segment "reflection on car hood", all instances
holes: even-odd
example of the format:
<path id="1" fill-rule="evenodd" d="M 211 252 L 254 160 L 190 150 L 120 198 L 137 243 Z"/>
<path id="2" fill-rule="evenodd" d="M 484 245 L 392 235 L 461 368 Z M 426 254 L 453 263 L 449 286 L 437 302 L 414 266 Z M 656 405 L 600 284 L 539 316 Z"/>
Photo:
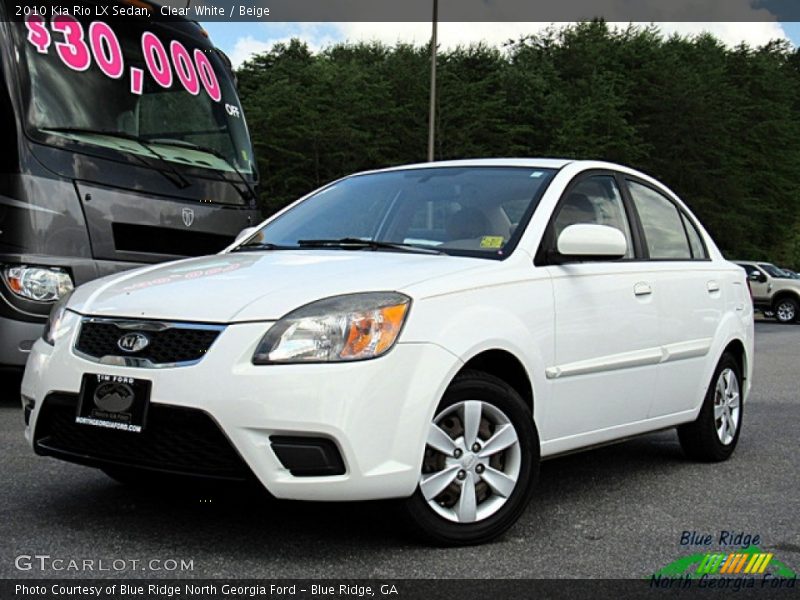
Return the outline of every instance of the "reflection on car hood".
<path id="1" fill-rule="evenodd" d="M 86 315 L 208 322 L 233 322 L 277 319 L 293 309 L 321 298 L 343 294 L 370 291 L 401 291 L 412 284 L 477 267 L 488 262 L 482 259 L 447 256 L 387 252 L 336 250 L 288 250 L 215 255 L 147 267 L 93 281 L 77 289 L 69 303 L 71 309 Z"/>

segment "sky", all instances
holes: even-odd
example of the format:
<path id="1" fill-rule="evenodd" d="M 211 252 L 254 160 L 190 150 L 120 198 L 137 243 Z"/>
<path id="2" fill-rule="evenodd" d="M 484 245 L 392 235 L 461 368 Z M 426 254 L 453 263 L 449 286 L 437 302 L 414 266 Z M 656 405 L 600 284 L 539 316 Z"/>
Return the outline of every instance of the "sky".
<path id="1" fill-rule="evenodd" d="M 368 41 L 377 40 L 391 45 L 399 41 L 426 44 L 430 37 L 430 23 L 329 23 L 205 22 L 204 26 L 209 32 L 214 43 L 229 55 L 234 65 L 238 66 L 254 53 L 266 51 L 275 43 L 297 37 L 307 42 L 312 49 L 319 49 L 340 41 Z M 732 46 L 743 41 L 755 46 L 777 38 L 786 38 L 796 46 L 800 46 L 800 22 L 769 22 L 707 23 L 657 23 L 665 33 L 693 34 L 708 30 Z M 496 45 L 549 26 L 549 23 L 440 23 L 438 36 L 440 47 L 448 48 L 483 41 Z"/>

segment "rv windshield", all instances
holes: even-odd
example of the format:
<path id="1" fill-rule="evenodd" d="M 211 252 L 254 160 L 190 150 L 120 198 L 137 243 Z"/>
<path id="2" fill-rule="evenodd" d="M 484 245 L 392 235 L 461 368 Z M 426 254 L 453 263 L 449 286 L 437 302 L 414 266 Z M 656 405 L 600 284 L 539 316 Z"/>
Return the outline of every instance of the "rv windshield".
<path id="1" fill-rule="evenodd" d="M 190 36 L 189 24 L 179 27 L 133 19 L 113 24 L 65 16 L 47 17 L 33 16 L 12 24 L 15 31 L 27 124 L 31 134 L 44 143 L 57 144 L 72 142 L 180 164 L 187 168 L 211 170 L 252 179 L 255 173 L 253 153 L 240 104 L 228 70 L 220 56 L 203 38 L 199 26 Z"/>

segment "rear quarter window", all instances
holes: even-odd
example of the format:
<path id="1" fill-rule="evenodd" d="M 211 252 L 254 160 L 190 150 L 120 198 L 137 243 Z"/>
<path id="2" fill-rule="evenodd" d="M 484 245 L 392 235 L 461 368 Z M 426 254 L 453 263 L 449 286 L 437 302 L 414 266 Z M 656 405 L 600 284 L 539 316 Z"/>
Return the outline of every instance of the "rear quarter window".
<path id="1" fill-rule="evenodd" d="M 692 259 L 692 253 L 683 223 L 682 216 L 675 204 L 665 196 L 651 188 L 634 181 L 627 180 L 628 187 L 643 228 L 650 258 L 658 260 L 688 260 Z"/>
<path id="2" fill-rule="evenodd" d="M 692 256 L 692 258 L 699 260 L 708 259 L 708 253 L 705 245 L 699 232 L 691 220 L 687 215 L 682 213 L 681 215 L 688 239 Z"/>

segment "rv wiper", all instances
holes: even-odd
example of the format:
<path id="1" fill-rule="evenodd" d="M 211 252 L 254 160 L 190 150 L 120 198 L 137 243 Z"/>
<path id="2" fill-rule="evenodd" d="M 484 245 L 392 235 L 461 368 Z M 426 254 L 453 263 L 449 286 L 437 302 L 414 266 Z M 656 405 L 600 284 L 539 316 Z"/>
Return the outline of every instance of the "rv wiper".
<path id="1" fill-rule="evenodd" d="M 153 149 L 149 144 L 148 140 L 134 134 L 120 131 L 98 130 L 88 128 L 66 127 L 49 127 L 42 130 L 49 132 L 73 134 L 101 135 L 123 139 L 137 143 L 151 154 L 160 160 L 166 168 L 157 167 L 138 155 L 132 153 L 128 155 L 133 157 L 148 168 L 154 168 L 178 188 L 183 190 L 192 184 L 167 160 L 165 156 Z"/>
<path id="2" fill-rule="evenodd" d="M 385 249 L 427 254 L 436 254 L 440 255 L 445 253 L 431 248 L 426 248 L 410 244 L 389 242 L 376 240 L 366 240 L 358 238 L 351 238 L 347 237 L 338 239 L 314 239 L 298 240 L 298 246 L 305 248 L 333 248 L 382 250 Z"/>
<path id="3" fill-rule="evenodd" d="M 187 148 L 193 150 L 209 154 L 221 160 L 233 170 L 244 185 L 247 191 L 247 194 L 243 192 L 227 178 L 220 173 L 220 178 L 232 185 L 244 200 L 257 199 L 255 189 L 236 165 L 234 161 L 229 159 L 221 152 L 214 148 L 197 144 L 183 140 L 164 139 L 156 138 L 148 142 L 163 145 Z"/>

